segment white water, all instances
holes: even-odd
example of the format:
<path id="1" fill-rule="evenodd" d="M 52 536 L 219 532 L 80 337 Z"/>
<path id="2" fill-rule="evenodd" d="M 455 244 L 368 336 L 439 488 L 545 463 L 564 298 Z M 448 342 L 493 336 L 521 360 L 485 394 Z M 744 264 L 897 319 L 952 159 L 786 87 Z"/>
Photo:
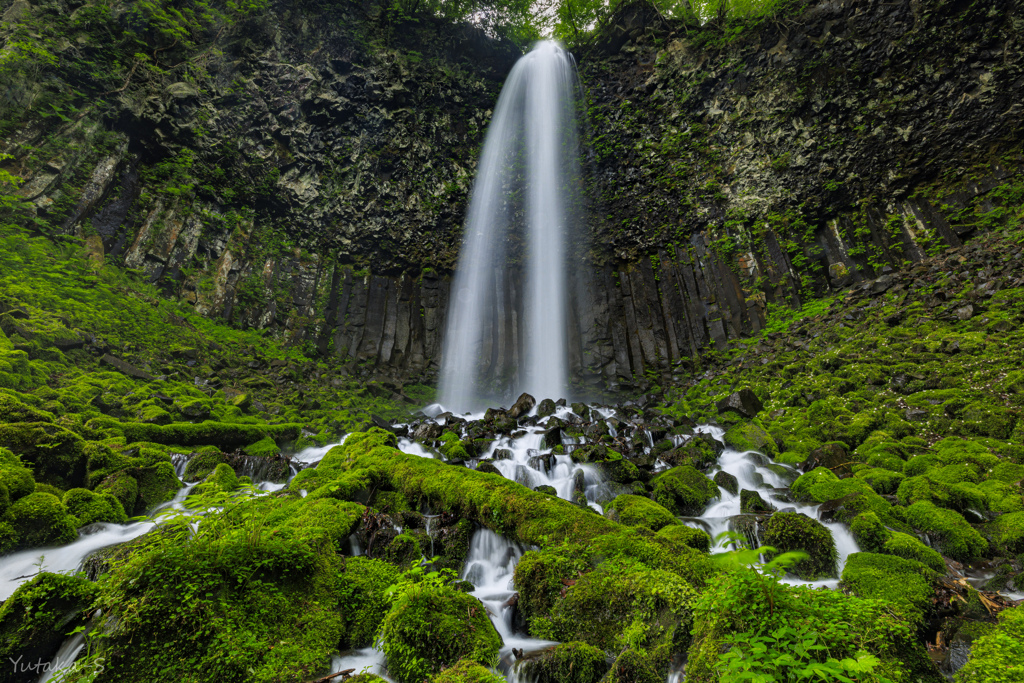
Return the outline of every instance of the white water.
<path id="1" fill-rule="evenodd" d="M 482 359 L 486 324 L 492 317 L 492 306 L 499 301 L 503 308 L 516 308 L 501 285 L 511 254 L 507 244 L 517 236 L 508 233 L 526 233 L 526 281 L 523 294 L 524 324 L 519 325 L 519 335 L 526 338 L 513 386 L 541 398 L 567 397 L 567 338 L 565 267 L 565 244 L 569 218 L 567 202 L 579 191 L 579 173 L 574 161 L 576 133 L 575 106 L 577 91 L 575 66 L 570 55 L 553 42 L 545 40 L 515 64 L 501 92 L 485 142 L 465 224 L 465 240 L 452 288 L 441 369 L 440 401 L 454 411 L 472 410 L 484 397 L 481 368 L 492 359 Z M 520 189 L 525 190 L 526 226 L 514 225 L 512 196 Z M 523 183 L 520 168 L 525 166 L 525 189 Z"/>
<path id="2" fill-rule="evenodd" d="M 776 493 L 775 489 L 787 488 L 799 473 L 791 467 L 772 463 L 773 468 L 784 467 L 790 476 L 782 476 L 765 465 L 771 462 L 758 452 L 738 452 L 727 447 L 719 457 L 717 468 L 710 476 L 722 469 L 736 477 L 739 491 L 745 490 L 757 491 L 764 500 L 779 510 L 789 508 L 820 521 L 818 514 L 819 504 L 810 505 L 788 502 Z M 720 498 L 709 505 L 702 515 L 690 522 L 691 526 L 702 528 L 714 538 L 719 534 L 730 529 L 734 517 L 741 514 L 740 497 L 720 488 Z M 847 558 L 852 553 L 859 552 L 859 548 L 848 526 L 839 522 L 822 522 L 834 539 L 838 556 L 837 567 L 837 577 L 815 581 L 804 581 L 790 575 L 783 579 L 787 583 L 836 588 Z M 718 441 L 723 442 L 724 429 L 703 424 L 696 431 L 709 434 Z M 714 549 L 722 551 L 727 549 L 726 544 L 721 543 Z"/>

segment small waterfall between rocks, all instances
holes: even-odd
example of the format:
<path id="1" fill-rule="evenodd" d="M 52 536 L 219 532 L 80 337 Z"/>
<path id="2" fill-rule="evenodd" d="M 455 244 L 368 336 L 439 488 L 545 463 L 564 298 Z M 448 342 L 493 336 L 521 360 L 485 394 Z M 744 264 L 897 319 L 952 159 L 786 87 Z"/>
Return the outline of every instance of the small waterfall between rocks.
<path id="1" fill-rule="evenodd" d="M 464 242 L 452 288 L 441 367 L 440 399 L 449 409 L 460 411 L 475 409 L 488 396 L 512 395 L 512 389 L 543 397 L 565 398 L 568 384 L 566 247 L 579 195 L 580 182 L 577 159 L 576 111 L 578 91 L 576 69 L 572 56 L 553 41 L 543 41 L 517 62 L 505 82 L 488 130 L 466 219 Z M 521 257 L 525 264 L 524 285 L 517 293 L 502 285 L 511 262 Z M 491 320 L 495 300 L 516 319 Z M 514 377 L 503 376 L 506 368 L 513 368 Z M 510 324 L 519 332 L 515 335 L 505 328 Z M 522 255 L 517 252 L 518 243 L 523 240 Z"/>

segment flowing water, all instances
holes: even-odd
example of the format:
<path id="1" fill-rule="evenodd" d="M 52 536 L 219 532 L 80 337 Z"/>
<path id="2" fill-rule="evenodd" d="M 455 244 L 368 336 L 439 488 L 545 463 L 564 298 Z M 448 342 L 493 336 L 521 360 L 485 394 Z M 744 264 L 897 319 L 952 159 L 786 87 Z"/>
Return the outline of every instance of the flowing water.
<path id="1" fill-rule="evenodd" d="M 476 407 L 488 393 L 483 384 L 498 380 L 497 345 L 505 344 L 505 357 L 521 354 L 512 387 L 540 397 L 565 398 L 567 385 L 567 305 L 565 249 L 574 198 L 578 196 L 580 183 L 576 152 L 576 107 L 578 88 L 575 65 L 570 54 L 551 41 L 543 41 L 515 64 L 503 87 L 485 140 L 465 224 L 465 238 L 451 293 L 442 362 L 440 388 L 441 403 L 461 412 Z M 521 302 L 512 301 L 516 295 L 505 286 L 508 263 L 515 257 L 508 246 L 525 233 L 526 280 Z M 495 311 L 519 309 L 523 310 L 517 345 Z M 513 199 L 522 195 L 525 207 L 518 206 Z M 517 224 L 519 214 L 525 215 L 525 225 Z M 485 341 L 492 346 L 484 359 Z"/>

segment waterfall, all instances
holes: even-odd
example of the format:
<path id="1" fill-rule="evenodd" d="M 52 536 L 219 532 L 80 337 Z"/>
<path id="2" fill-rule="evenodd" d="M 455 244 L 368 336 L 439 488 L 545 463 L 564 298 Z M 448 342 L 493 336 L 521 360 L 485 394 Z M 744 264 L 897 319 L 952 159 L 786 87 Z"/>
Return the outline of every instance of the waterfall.
<path id="1" fill-rule="evenodd" d="M 580 193 L 575 116 L 578 90 L 575 66 L 571 55 L 552 41 L 541 42 L 517 62 L 503 87 L 487 134 L 465 224 L 465 238 L 450 297 L 441 369 L 440 399 L 449 410 L 470 411 L 489 396 L 504 399 L 523 390 L 540 398 L 566 398 L 568 381 L 568 311 L 566 278 L 566 247 Z M 521 302 L 508 284 L 509 266 L 521 258 L 526 263 Z M 506 328 L 513 315 L 516 334 Z M 525 238 L 522 255 L 515 248 Z"/>

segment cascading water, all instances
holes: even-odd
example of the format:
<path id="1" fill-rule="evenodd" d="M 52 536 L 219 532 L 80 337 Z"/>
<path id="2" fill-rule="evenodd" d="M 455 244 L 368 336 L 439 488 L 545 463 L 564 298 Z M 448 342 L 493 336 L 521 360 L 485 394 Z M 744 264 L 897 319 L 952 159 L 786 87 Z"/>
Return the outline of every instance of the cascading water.
<path id="1" fill-rule="evenodd" d="M 452 288 L 441 371 L 440 402 L 453 411 L 472 410 L 487 394 L 508 393 L 512 386 L 540 397 L 565 398 L 567 385 L 567 307 L 565 248 L 579 191 L 575 118 L 578 88 L 573 58 L 553 41 L 539 42 L 512 70 L 501 93 L 486 137 L 465 225 L 465 240 Z M 519 343 L 503 350 L 506 357 L 518 357 L 514 381 L 495 391 L 501 369 L 497 367 L 498 345 L 508 346 L 514 335 L 506 333 L 498 341 L 500 321 L 491 321 L 493 305 L 497 299 L 505 310 L 522 308 L 523 324 L 519 325 Z M 510 301 L 515 295 L 500 284 L 514 255 L 509 246 L 525 234 L 526 279 L 521 302 Z M 484 339 L 488 323 L 493 325 L 489 340 Z M 490 353 L 484 358 L 485 340 L 490 344 Z"/>

